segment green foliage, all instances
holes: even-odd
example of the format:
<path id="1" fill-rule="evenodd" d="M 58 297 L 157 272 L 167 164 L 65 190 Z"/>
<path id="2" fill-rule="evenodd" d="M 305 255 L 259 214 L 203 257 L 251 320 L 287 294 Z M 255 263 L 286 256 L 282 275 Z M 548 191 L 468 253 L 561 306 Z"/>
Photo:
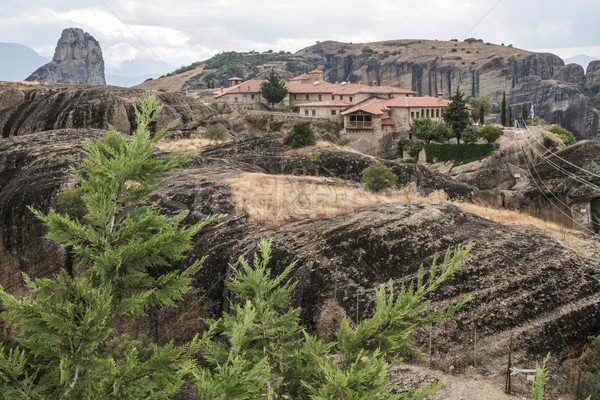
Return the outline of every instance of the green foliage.
<path id="1" fill-rule="evenodd" d="M 293 125 L 292 129 L 285 137 L 283 141 L 284 144 L 296 148 L 304 147 L 314 145 L 316 142 L 313 130 L 311 126 L 311 121 L 298 121 Z"/>
<path id="2" fill-rule="evenodd" d="M 167 270 L 170 262 L 181 259 L 192 244 L 192 237 L 216 216 L 186 228 L 179 227 L 186 213 L 170 217 L 159 214 L 158 205 L 145 203 L 142 199 L 164 182 L 170 170 L 187 162 L 193 155 L 170 154 L 153 156 L 155 142 L 165 137 L 178 121 L 172 123 L 151 136 L 146 127 L 157 120 L 161 108 L 154 97 L 145 97 L 135 109 L 137 127 L 132 140 L 126 140 L 111 127 L 109 137 L 95 144 L 86 140 L 82 146 L 89 156 L 72 170 L 86 214 L 79 220 L 68 214 L 62 215 L 51 209 L 47 214 L 30 209 L 50 229 L 47 238 L 62 246 L 70 247 L 77 273 L 71 274 L 63 269 L 52 278 L 33 279 L 23 274 L 28 293 L 19 300 L 0 288 L 0 298 L 8 325 L 19 332 L 13 346 L 0 345 L 0 398 L 71 399 L 111 398 L 115 399 L 166 398 L 176 393 L 193 367 L 192 355 L 197 352 L 199 344 L 196 339 L 182 346 L 151 344 L 151 351 L 133 346 L 116 350 L 109 345 L 119 333 L 115 325 L 118 320 L 143 316 L 151 308 L 175 305 L 189 289 L 191 277 L 203 260 L 199 260 L 184 270 Z"/>
<path id="3" fill-rule="evenodd" d="M 362 171 L 361 176 L 362 174 L 361 182 L 362 186 L 368 190 L 374 192 L 379 192 L 394 187 L 398 178 L 391 168 L 386 166 L 380 162 L 376 162 Z"/>
<path id="4" fill-rule="evenodd" d="M 284 80 L 280 80 L 278 76 L 272 68 L 268 76 L 266 82 L 261 83 L 260 88 L 260 94 L 264 97 L 267 102 L 273 105 L 282 101 L 288 93 L 288 89 Z"/>
<path id="5" fill-rule="evenodd" d="M 216 73 L 228 75 L 232 76 L 241 65 L 248 67 L 250 69 L 257 66 L 262 65 L 268 62 L 281 61 L 289 61 L 292 59 L 289 55 L 278 53 L 268 53 L 264 54 L 254 53 L 247 55 L 233 51 L 218 54 L 205 62 L 205 69 L 216 69 Z"/>
<path id="6" fill-rule="evenodd" d="M 475 161 L 481 160 L 494 154 L 494 144 L 429 144 L 424 145 L 427 163 L 442 162 L 452 161 L 454 166 L 469 163 Z"/>
<path id="7" fill-rule="evenodd" d="M 415 281 L 396 289 L 391 281 L 376 291 L 376 304 L 371 317 L 361 321 L 356 329 L 352 329 L 347 321 L 343 322 L 333 342 L 326 344 L 307 333 L 299 323 L 300 309 L 289 307 L 289 299 L 295 285 L 289 278 L 295 265 L 288 265 L 280 275 L 273 277 L 268 266 L 271 255 L 271 243 L 262 241 L 252 263 L 241 257 L 238 266 L 231 266 L 233 275 L 226 285 L 232 294 L 230 300 L 230 311 L 217 320 L 206 320 L 209 328 L 202 338 L 203 365 L 195 370 L 199 399 L 219 398 L 246 400 L 275 398 L 308 399 L 424 399 L 432 394 L 440 387 L 439 383 L 402 394 L 392 394 L 386 374 L 390 367 L 390 361 L 401 361 L 401 355 L 420 354 L 411 339 L 412 331 L 417 327 L 440 321 L 452 315 L 470 299 L 463 299 L 432 312 L 428 311 L 430 293 L 460 269 L 472 245 L 447 252 L 440 267 L 435 258 L 426 276 L 422 265 Z M 339 353 L 343 360 L 336 360 Z"/>
<path id="8" fill-rule="evenodd" d="M 547 363 L 550 357 L 550 353 L 544 358 L 541 368 L 536 361 L 536 368 L 535 379 L 532 385 L 532 400 L 544 400 L 544 388 L 548 380 L 548 372 Z"/>
<path id="9" fill-rule="evenodd" d="M 335 143 L 339 146 L 344 146 L 350 143 L 350 139 L 347 137 L 342 137 Z"/>
<path id="10" fill-rule="evenodd" d="M 473 126 L 469 126 L 463 131 L 462 138 L 465 144 L 471 144 L 476 143 L 479 138 L 479 134 L 478 130 L 474 127 Z"/>
<path id="11" fill-rule="evenodd" d="M 480 125 L 484 125 L 485 121 L 484 117 L 485 111 L 483 104 L 479 109 L 479 123 Z"/>
<path id="12" fill-rule="evenodd" d="M 218 113 L 221 113 L 222 109 L 221 109 L 216 101 L 211 101 L 213 102 L 208 103 L 208 106 Z"/>
<path id="13" fill-rule="evenodd" d="M 362 51 L 363 54 L 373 54 L 374 52 L 375 51 L 368 46 L 364 46 L 361 51 Z"/>
<path id="14" fill-rule="evenodd" d="M 507 124 L 507 116 L 506 109 L 507 105 L 506 100 L 506 95 L 504 90 L 502 99 L 501 106 L 500 122 L 502 126 L 506 126 Z"/>
<path id="15" fill-rule="evenodd" d="M 502 128 L 498 127 L 496 127 L 490 124 L 486 124 L 479 132 L 480 137 L 481 137 L 487 141 L 487 143 L 492 143 L 496 142 L 503 133 L 503 132 Z"/>
<path id="16" fill-rule="evenodd" d="M 583 389 L 584 395 L 589 395 L 592 400 L 600 400 L 600 336 L 589 337 L 590 342 L 589 347 L 583 358 L 581 367 L 583 374 Z"/>
<path id="17" fill-rule="evenodd" d="M 429 118 L 416 118 L 412 120 L 410 131 L 410 135 L 415 137 L 428 143 L 432 141 L 443 142 L 452 137 L 452 133 L 449 127 L 443 121 L 434 121 Z"/>
<path id="18" fill-rule="evenodd" d="M 457 49 L 456 48 L 452 48 L 451 52 L 457 52 Z"/>
<path id="19" fill-rule="evenodd" d="M 340 54 L 344 54 L 345 52 L 346 51 L 342 48 L 338 49 L 337 53 Z"/>
<path id="20" fill-rule="evenodd" d="M 566 129 L 561 127 L 558 125 L 554 125 L 547 129 L 549 131 L 553 133 L 558 134 L 565 145 L 569 146 L 570 145 L 576 143 L 576 139 L 572 133 Z"/>
<path id="21" fill-rule="evenodd" d="M 413 141 L 405 138 L 401 138 L 398 142 L 398 153 L 402 156 L 405 151 L 412 159 L 417 160 L 420 153 L 423 147 L 422 143 Z"/>
<path id="22" fill-rule="evenodd" d="M 455 93 L 451 98 L 452 101 L 442 114 L 442 117 L 446 124 L 451 127 L 452 131 L 458 142 L 460 142 L 462 133 L 470 124 L 470 119 L 463 97 L 463 93 L 461 93 L 458 86 Z"/>
<path id="23" fill-rule="evenodd" d="M 205 136 L 210 139 L 221 140 L 227 139 L 226 138 L 228 133 L 228 129 L 223 125 L 221 123 L 217 123 L 215 124 L 211 124 L 206 127 L 206 131 Z"/>
<path id="24" fill-rule="evenodd" d="M 257 129 L 266 129 L 266 128 L 269 124 L 270 120 L 268 116 L 257 116 L 249 114 L 245 116 L 245 121 L 251 126 Z"/>
<path id="25" fill-rule="evenodd" d="M 483 43 L 483 40 L 482 39 L 470 38 L 466 38 L 468 39 L 464 39 L 464 42 L 470 43 L 474 43 L 479 42 Z"/>
<path id="26" fill-rule="evenodd" d="M 522 116 L 521 116 L 524 122 L 525 123 L 528 119 L 529 121 L 529 111 L 528 107 L 527 102 L 523 102 L 522 107 Z"/>
<path id="27" fill-rule="evenodd" d="M 79 185 L 78 185 L 59 193 L 57 196 L 59 210 L 73 219 L 83 220 L 88 211 L 85 203 L 82 199 L 85 190 Z"/>
<path id="28" fill-rule="evenodd" d="M 468 103 L 476 112 L 478 114 L 477 117 L 479 117 L 481 124 L 483 124 L 482 120 L 484 113 L 489 113 L 492 109 L 492 99 L 487 96 L 480 96 L 476 97 L 472 97 L 468 99 Z M 478 118 L 473 117 L 476 119 Z"/>
<path id="29" fill-rule="evenodd" d="M 507 120 L 508 126 L 513 126 L 513 121 L 514 121 L 512 112 L 512 108 L 509 104 L 508 107 L 508 122 Z"/>

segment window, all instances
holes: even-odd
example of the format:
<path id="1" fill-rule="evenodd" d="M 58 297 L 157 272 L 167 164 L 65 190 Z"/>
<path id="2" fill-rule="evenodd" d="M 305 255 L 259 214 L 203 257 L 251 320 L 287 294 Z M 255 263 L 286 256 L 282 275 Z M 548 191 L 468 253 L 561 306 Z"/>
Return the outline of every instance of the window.
<path id="1" fill-rule="evenodd" d="M 372 115 L 367 115 L 359 114 L 357 115 L 350 115 L 348 124 L 346 129 L 373 129 L 372 119 Z"/>
<path id="2" fill-rule="evenodd" d="M 441 110 L 437 109 L 436 110 L 436 118 L 439 118 L 440 114 L 439 116 L 439 111 Z"/>
<path id="3" fill-rule="evenodd" d="M 352 102 L 353 101 L 353 97 L 349 97 L 349 102 Z"/>
<path id="4" fill-rule="evenodd" d="M 336 110 L 331 110 L 331 115 L 336 115 Z"/>
<path id="5" fill-rule="evenodd" d="M 411 112 L 411 119 L 415 118 L 414 117 L 414 112 Z"/>
<path id="6" fill-rule="evenodd" d="M 343 95 L 340 95 L 340 100 L 343 100 Z"/>
<path id="7" fill-rule="evenodd" d="M 429 109 L 427 109 L 426 112 L 426 116 L 429 117 L 430 116 L 429 113 Z"/>
<path id="8" fill-rule="evenodd" d="M 309 112 L 308 110 L 305 110 L 305 115 L 308 116 Z"/>
<path id="9" fill-rule="evenodd" d="M 417 110 L 416 114 L 416 118 L 419 118 L 419 113 Z"/>
<path id="10" fill-rule="evenodd" d="M 306 94 L 306 100 L 309 100 L 309 94 Z"/>
<path id="11" fill-rule="evenodd" d="M 255 99 L 255 95 L 253 93 L 251 96 L 251 99 Z"/>
<path id="12" fill-rule="evenodd" d="M 335 100 L 335 95 L 332 95 L 331 98 L 331 100 Z"/>
<path id="13" fill-rule="evenodd" d="M 311 114 L 312 116 L 316 116 L 316 110 L 311 110 Z"/>
<path id="14" fill-rule="evenodd" d="M 322 101 L 322 95 L 318 95 L 318 100 L 321 101 Z"/>
<path id="15" fill-rule="evenodd" d="M 298 98 L 296 96 L 298 95 L 294 94 L 293 95 L 293 99 L 294 99 Z"/>
<path id="16" fill-rule="evenodd" d="M 238 102 L 238 97 L 235 97 L 234 100 L 234 102 Z"/>

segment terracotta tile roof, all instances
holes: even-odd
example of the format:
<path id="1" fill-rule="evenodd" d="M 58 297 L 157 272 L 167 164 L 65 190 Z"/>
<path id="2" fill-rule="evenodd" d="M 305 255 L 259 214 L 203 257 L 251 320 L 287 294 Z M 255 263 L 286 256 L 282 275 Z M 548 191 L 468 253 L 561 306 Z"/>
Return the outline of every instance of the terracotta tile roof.
<path id="1" fill-rule="evenodd" d="M 386 99 L 385 104 L 389 107 L 446 107 L 452 102 L 444 99 L 440 100 L 436 97 L 424 96 L 426 97 L 401 97 Z"/>
<path id="2" fill-rule="evenodd" d="M 396 125 L 391 117 L 387 117 L 382 119 L 382 125 Z"/>
<path id="3" fill-rule="evenodd" d="M 355 105 L 352 103 L 336 100 L 328 100 L 330 101 L 312 102 L 308 103 L 298 104 L 298 106 L 303 107 L 347 107 Z"/>
<path id="4" fill-rule="evenodd" d="M 375 115 L 383 115 L 383 110 L 386 108 L 384 104 L 384 99 L 376 97 L 371 97 L 342 112 L 341 115 L 345 115 L 360 111 L 366 112 Z"/>
<path id="5" fill-rule="evenodd" d="M 230 93 L 232 94 L 237 93 L 260 93 L 260 85 L 267 80 L 249 80 L 244 82 L 243 82 L 230 88 L 224 88 L 222 92 L 220 89 L 212 93 L 216 99 L 217 98 Z"/>
<path id="6" fill-rule="evenodd" d="M 290 81 L 302 80 L 306 80 L 310 79 L 310 76 L 307 74 L 302 74 L 300 75 L 290 79 Z"/>

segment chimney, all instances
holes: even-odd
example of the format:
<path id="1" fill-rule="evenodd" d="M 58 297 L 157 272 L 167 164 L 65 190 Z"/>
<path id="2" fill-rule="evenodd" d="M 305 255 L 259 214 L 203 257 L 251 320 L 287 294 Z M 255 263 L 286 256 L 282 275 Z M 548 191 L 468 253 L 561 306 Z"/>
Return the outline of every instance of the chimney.
<path id="1" fill-rule="evenodd" d="M 438 97 L 438 101 L 441 102 L 443 99 L 443 94 L 440 90 L 440 92 L 438 92 L 437 97 Z"/>
<path id="2" fill-rule="evenodd" d="M 403 89 L 404 89 L 404 80 L 401 80 L 400 83 L 400 88 Z"/>
<path id="3" fill-rule="evenodd" d="M 250 91 L 251 88 L 249 84 L 247 87 L 247 91 Z"/>
<path id="4" fill-rule="evenodd" d="M 222 94 L 224 89 L 222 85 L 221 84 L 220 91 Z"/>
<path id="5" fill-rule="evenodd" d="M 362 84 L 363 84 L 363 81 L 361 80 L 357 83 Z"/>
<path id="6" fill-rule="evenodd" d="M 377 86 L 377 81 L 375 80 L 373 80 L 372 84 L 373 86 Z"/>

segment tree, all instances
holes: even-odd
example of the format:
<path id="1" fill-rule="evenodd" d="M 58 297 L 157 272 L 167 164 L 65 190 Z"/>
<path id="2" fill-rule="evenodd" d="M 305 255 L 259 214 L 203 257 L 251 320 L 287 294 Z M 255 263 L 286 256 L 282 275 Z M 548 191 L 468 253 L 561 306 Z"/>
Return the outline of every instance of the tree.
<path id="1" fill-rule="evenodd" d="M 413 136 L 428 143 L 433 139 L 432 132 L 433 121 L 429 118 L 416 118 L 411 121 L 410 133 L 411 138 Z"/>
<path id="2" fill-rule="evenodd" d="M 172 154 L 153 156 L 153 144 L 164 137 L 176 125 L 175 121 L 151 136 L 145 127 L 157 120 L 161 108 L 153 97 L 145 97 L 135 109 L 137 127 L 132 140 L 127 140 L 111 126 L 108 139 L 95 144 L 88 141 L 82 145 L 88 156 L 72 170 L 80 194 L 82 218 L 59 214 L 51 209 L 47 214 L 31 209 L 49 229 L 47 238 L 71 250 L 76 271 L 72 274 L 63 269 L 53 278 L 36 279 L 23 275 L 29 294 L 19 300 L 0 288 L 0 296 L 8 323 L 19 331 L 14 344 L 0 346 L 0 397 L 7 399 L 19 398 L 32 399 L 118 399 L 163 398 L 173 395 L 192 371 L 192 357 L 200 346 L 196 339 L 180 347 L 171 344 L 151 346 L 147 351 L 126 345 L 127 338 L 120 335 L 115 323 L 119 319 L 143 316 L 152 307 L 172 307 L 188 291 L 191 278 L 203 260 L 199 260 L 183 270 L 168 270 L 171 261 L 179 260 L 191 246 L 193 236 L 204 226 L 217 217 L 212 217 L 186 228 L 178 227 L 187 214 L 181 213 L 173 217 L 161 216 L 157 204 L 146 204 L 143 199 L 165 180 L 168 171 L 187 162 L 192 155 Z"/>
<path id="3" fill-rule="evenodd" d="M 490 124 L 486 124 L 479 132 L 479 136 L 483 138 L 488 142 L 486 143 L 492 143 L 496 142 L 503 133 L 503 132 L 502 128 L 494 126 Z"/>
<path id="4" fill-rule="evenodd" d="M 261 83 L 260 88 L 260 93 L 267 102 L 273 106 L 277 103 L 281 102 L 285 97 L 288 93 L 285 81 L 279 79 L 273 68 L 272 68 L 267 78 L 266 82 Z"/>
<path id="5" fill-rule="evenodd" d="M 292 129 L 284 138 L 283 143 L 290 146 L 294 148 L 298 148 L 303 147 L 314 145 L 316 142 L 313 131 L 311 127 L 311 121 L 298 121 L 293 125 Z"/>
<path id="6" fill-rule="evenodd" d="M 485 121 L 484 116 L 485 113 L 484 106 L 482 105 L 479 110 L 479 123 L 480 125 L 484 125 Z"/>
<path id="7" fill-rule="evenodd" d="M 468 126 L 463 132 L 463 133 L 462 137 L 465 144 L 471 144 L 476 143 L 479 138 L 479 133 L 476 127 L 472 126 Z"/>
<path id="8" fill-rule="evenodd" d="M 523 102 L 522 109 L 522 115 L 523 123 L 526 124 L 526 122 L 529 118 L 529 112 L 528 107 L 526 102 Z"/>
<path id="9" fill-rule="evenodd" d="M 239 267 L 232 266 L 232 277 L 226 284 L 232 295 L 230 299 L 231 311 L 217 320 L 206 320 L 209 327 L 202 339 L 202 356 L 205 362 L 195 371 L 199 399 L 224 398 L 234 400 L 247 400 L 277 398 L 310 399 L 423 399 L 436 392 L 440 382 L 408 393 L 392 394 L 386 374 L 391 366 L 389 360 L 398 360 L 402 353 L 422 357 L 419 349 L 412 343 L 411 334 L 415 328 L 440 321 L 453 314 L 471 299 L 466 298 L 431 312 L 427 310 L 431 300 L 425 300 L 451 275 L 459 271 L 473 244 L 446 253 L 442 266 L 438 266 L 435 256 L 427 277 L 422 265 L 415 281 L 397 288 L 391 281 L 377 289 L 375 307 L 370 318 L 362 319 L 356 328 L 351 328 L 347 320 L 343 321 L 333 341 L 327 344 L 308 333 L 299 323 L 300 308 L 289 308 L 289 299 L 295 285 L 289 278 L 295 264 L 288 265 L 279 276 L 272 277 L 268 266 L 271 256 L 271 242 L 262 241 L 252 263 L 243 258 L 239 259 Z M 341 359 L 336 359 L 333 355 L 341 355 Z"/>
<path id="10" fill-rule="evenodd" d="M 455 95 L 451 97 L 451 102 L 441 115 L 446 124 L 451 127 L 452 131 L 458 142 L 459 142 L 463 131 L 470 125 L 470 118 L 463 98 L 463 94 L 457 86 Z"/>
<path id="11" fill-rule="evenodd" d="M 479 96 L 477 97 L 472 97 L 468 100 L 468 104 L 475 110 L 478 115 L 477 116 L 481 121 L 484 113 L 489 113 L 492 109 L 492 99 L 487 96 Z M 482 110 L 483 107 L 483 112 Z"/>
<path id="12" fill-rule="evenodd" d="M 507 120 L 507 116 L 506 109 L 507 105 L 506 102 L 506 98 L 505 91 L 503 91 L 503 95 L 501 105 L 501 107 L 500 122 L 502 126 L 506 126 Z"/>
<path id="13" fill-rule="evenodd" d="M 373 192 L 377 192 L 385 190 L 395 186 L 398 176 L 393 172 L 391 168 L 386 166 L 380 162 L 375 162 L 361 172 L 362 177 L 361 180 L 363 186 L 368 190 Z"/>

